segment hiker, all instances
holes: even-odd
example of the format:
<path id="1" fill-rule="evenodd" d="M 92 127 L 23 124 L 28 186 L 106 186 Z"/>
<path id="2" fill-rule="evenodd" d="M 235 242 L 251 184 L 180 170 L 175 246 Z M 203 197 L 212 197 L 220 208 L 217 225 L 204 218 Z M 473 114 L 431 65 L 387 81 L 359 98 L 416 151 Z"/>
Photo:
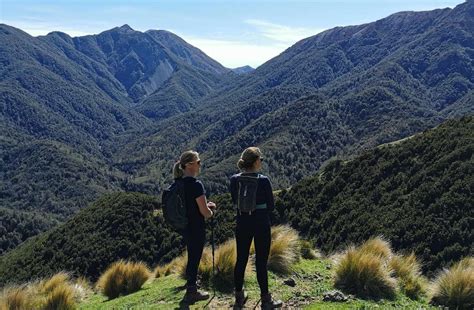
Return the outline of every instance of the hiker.
<path id="1" fill-rule="evenodd" d="M 181 232 L 186 244 L 188 256 L 186 271 L 186 293 L 184 297 L 185 301 L 191 303 L 209 298 L 209 293 L 204 291 L 198 290 L 197 283 L 197 278 L 198 268 L 204 248 L 205 240 L 205 220 L 212 217 L 216 207 L 215 203 L 206 200 L 204 187 L 201 181 L 196 178 L 200 171 L 201 165 L 201 161 L 197 152 L 193 151 L 187 151 L 182 153 L 179 160 L 174 164 L 173 171 L 174 180 L 182 180 L 184 184 L 184 190 L 186 213 L 188 219 L 188 223 L 185 229 Z"/>
<path id="2" fill-rule="evenodd" d="M 230 190 L 233 203 L 237 210 L 237 222 L 235 234 L 236 235 L 237 259 L 234 271 L 235 295 L 235 307 L 239 308 L 243 307 L 247 299 L 247 294 L 243 288 L 245 271 L 249 256 L 250 247 L 253 239 L 255 244 L 257 278 L 261 294 L 261 305 L 262 309 L 272 309 L 282 307 L 282 302 L 278 300 L 274 300 L 268 290 L 268 284 L 267 263 L 270 250 L 271 240 L 271 231 L 269 214 L 274 208 L 274 200 L 271 183 L 267 176 L 257 173 L 261 170 L 263 159 L 261 151 L 256 147 L 249 147 L 243 151 L 237 165 L 241 173 L 233 175 L 230 179 Z"/>

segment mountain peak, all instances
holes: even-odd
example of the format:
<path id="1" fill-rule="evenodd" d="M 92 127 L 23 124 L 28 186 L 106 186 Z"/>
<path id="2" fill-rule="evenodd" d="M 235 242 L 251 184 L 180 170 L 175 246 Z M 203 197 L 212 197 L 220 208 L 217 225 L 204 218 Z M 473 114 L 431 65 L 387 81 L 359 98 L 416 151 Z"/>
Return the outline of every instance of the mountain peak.
<path id="1" fill-rule="evenodd" d="M 135 30 L 128 25 L 129 24 L 125 24 L 121 26 L 120 25 L 119 29 L 124 30 L 133 30 L 131 31 Z"/>
<path id="2" fill-rule="evenodd" d="M 112 29 L 122 33 L 132 33 L 137 31 L 135 30 L 128 25 L 129 24 L 125 24 L 119 27 L 114 27 L 116 28 Z"/>

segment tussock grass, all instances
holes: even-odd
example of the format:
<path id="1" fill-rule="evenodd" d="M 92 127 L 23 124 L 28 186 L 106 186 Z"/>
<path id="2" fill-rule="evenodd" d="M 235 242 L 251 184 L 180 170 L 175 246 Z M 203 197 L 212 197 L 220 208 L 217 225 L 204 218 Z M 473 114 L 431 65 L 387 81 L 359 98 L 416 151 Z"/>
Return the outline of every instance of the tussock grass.
<path id="1" fill-rule="evenodd" d="M 69 282 L 70 278 L 69 274 L 65 272 L 60 272 L 49 278 L 50 279 L 40 281 L 38 285 L 38 289 L 41 293 L 46 294 L 51 292 L 57 287 Z"/>
<path id="2" fill-rule="evenodd" d="M 396 280 L 390 276 L 392 272 L 387 260 L 391 254 L 390 245 L 381 239 L 371 239 L 357 248 L 352 246 L 344 253 L 340 255 L 336 263 L 335 274 L 335 286 L 346 292 L 354 294 L 362 298 L 370 298 L 375 299 L 395 297 L 397 284 Z"/>
<path id="3" fill-rule="evenodd" d="M 437 277 L 432 284 L 431 293 L 431 303 L 445 306 L 454 309 L 474 309 L 474 257 L 467 257 L 455 264 L 449 269 L 442 271 Z"/>
<path id="4" fill-rule="evenodd" d="M 201 273 L 203 282 L 209 284 L 207 285 L 213 284 L 216 289 L 223 292 L 228 292 L 232 290 L 234 286 L 233 279 L 233 275 L 237 257 L 236 244 L 234 239 L 231 239 L 217 247 L 215 251 L 215 276 L 212 278 L 212 254 L 208 248 L 209 251 L 205 263 L 200 265 L 200 273 Z M 253 262 L 249 259 L 246 270 L 247 273 L 253 269 Z"/>
<path id="5" fill-rule="evenodd" d="M 55 286 L 51 290 L 48 294 L 46 298 L 44 303 L 41 308 L 43 310 L 59 310 L 57 309 L 65 310 L 76 309 L 75 293 L 73 287 L 69 283 L 65 282 L 57 282 Z"/>
<path id="6" fill-rule="evenodd" d="M 47 279 L 28 283 L 21 286 L 6 289 L 2 295 L 0 305 L 0 309 L 39 309 L 43 310 L 58 309 L 64 310 L 75 309 L 79 300 L 81 299 L 81 292 L 85 292 L 86 288 L 82 286 L 84 280 L 78 280 L 81 282 L 75 283 L 71 282 L 69 274 L 65 272 L 60 272 Z"/>
<path id="7" fill-rule="evenodd" d="M 387 260 L 391 258 L 393 254 L 392 251 L 390 243 L 383 238 L 382 236 L 378 236 L 370 239 L 365 242 L 359 247 L 359 251 L 370 253 L 370 254 L 375 255 Z"/>
<path id="8" fill-rule="evenodd" d="M 296 230 L 287 225 L 279 225 L 272 227 L 271 234 L 272 238 L 268 263 L 268 269 L 279 274 L 288 274 L 292 271 L 292 267 L 300 258 L 300 239 Z"/>
<path id="9" fill-rule="evenodd" d="M 399 280 L 399 285 L 401 290 L 409 297 L 413 299 L 420 299 L 426 292 L 426 279 L 422 276 L 421 271 L 421 266 L 413 252 L 409 255 L 394 255 L 390 260 L 389 264 L 395 275 Z"/>
<path id="10" fill-rule="evenodd" d="M 120 260 L 111 265 L 102 275 L 99 279 L 96 286 L 102 293 L 110 299 L 116 298 L 121 295 L 126 295 L 138 291 L 142 286 L 151 276 L 151 272 L 145 264 L 140 262 L 128 262 Z"/>
<path id="11" fill-rule="evenodd" d="M 301 257 L 305 259 L 310 259 L 310 260 L 318 258 L 321 258 L 321 255 L 319 251 L 316 251 L 316 250 L 310 242 L 306 240 L 300 240 L 299 244 Z"/>
<path id="12" fill-rule="evenodd" d="M 165 265 L 157 265 L 154 270 L 154 274 L 155 278 L 158 278 L 166 276 L 167 266 Z"/>
<path id="13" fill-rule="evenodd" d="M 31 295 L 25 287 L 17 286 L 9 287 L 5 288 L 0 296 L 0 310 L 16 310 L 31 309 L 33 301 Z"/>

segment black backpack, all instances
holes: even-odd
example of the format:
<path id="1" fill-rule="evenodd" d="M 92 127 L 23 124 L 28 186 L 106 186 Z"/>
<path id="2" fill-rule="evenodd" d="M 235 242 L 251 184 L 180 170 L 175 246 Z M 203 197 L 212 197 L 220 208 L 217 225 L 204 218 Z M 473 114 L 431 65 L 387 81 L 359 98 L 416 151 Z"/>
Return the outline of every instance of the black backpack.
<path id="1" fill-rule="evenodd" d="M 252 213 L 256 208 L 256 196 L 260 174 L 254 175 L 244 175 L 240 174 L 237 178 L 236 183 L 237 181 L 237 210 L 241 212 Z"/>
<path id="2" fill-rule="evenodd" d="M 163 215 L 166 222 L 176 230 L 179 231 L 185 229 L 188 224 L 188 219 L 187 215 L 185 202 L 184 183 L 182 179 L 175 179 L 174 183 L 171 184 L 167 189 L 163 191 L 162 198 L 162 205 Z"/>

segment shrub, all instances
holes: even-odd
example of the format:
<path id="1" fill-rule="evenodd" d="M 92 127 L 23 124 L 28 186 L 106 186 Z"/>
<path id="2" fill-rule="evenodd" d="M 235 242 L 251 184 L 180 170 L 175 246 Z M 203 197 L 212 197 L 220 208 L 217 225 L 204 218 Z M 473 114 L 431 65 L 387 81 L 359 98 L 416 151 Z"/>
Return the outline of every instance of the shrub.
<path id="1" fill-rule="evenodd" d="M 272 227 L 272 240 L 268 262 L 268 269 L 274 272 L 282 274 L 287 274 L 291 272 L 293 264 L 299 260 L 300 256 L 300 241 L 298 233 L 292 227 L 285 225 L 281 225 Z"/>
<path id="2" fill-rule="evenodd" d="M 116 298 L 121 295 L 126 295 L 138 291 L 142 286 L 151 276 L 151 272 L 145 264 L 140 262 L 139 263 L 129 262 L 119 260 L 111 265 L 99 279 L 97 283 L 97 286 L 102 293 L 110 299 Z"/>
<path id="3" fill-rule="evenodd" d="M 401 255 L 396 255 L 391 258 L 389 264 L 395 275 L 399 280 L 399 285 L 402 291 L 408 296 L 413 299 L 418 299 L 425 294 L 426 288 L 426 280 L 422 277 L 421 272 L 421 267 L 414 253 L 407 256 Z"/>
<path id="4" fill-rule="evenodd" d="M 474 309 L 474 258 L 468 257 L 453 265 L 449 270 L 442 271 L 434 281 L 432 285 L 431 296 L 431 301 L 433 304 L 437 304 L 456 309 Z"/>
<path id="5" fill-rule="evenodd" d="M 69 283 L 65 282 L 57 282 L 56 284 L 48 294 L 45 300 L 44 306 L 40 307 L 44 310 L 56 310 L 60 309 L 63 310 L 76 309 L 76 304 L 75 299 L 74 290 Z"/>
<path id="6" fill-rule="evenodd" d="M 377 242 L 373 242 L 374 238 L 358 248 L 350 247 L 345 253 L 341 255 L 339 260 L 336 264 L 335 273 L 335 286 L 346 292 L 351 293 L 363 298 L 371 298 L 375 299 L 384 298 L 394 298 L 396 291 L 396 281 L 390 276 L 391 272 L 384 257 L 388 252 L 386 251 L 385 244 Z M 373 248 L 374 252 L 370 252 Z"/>

